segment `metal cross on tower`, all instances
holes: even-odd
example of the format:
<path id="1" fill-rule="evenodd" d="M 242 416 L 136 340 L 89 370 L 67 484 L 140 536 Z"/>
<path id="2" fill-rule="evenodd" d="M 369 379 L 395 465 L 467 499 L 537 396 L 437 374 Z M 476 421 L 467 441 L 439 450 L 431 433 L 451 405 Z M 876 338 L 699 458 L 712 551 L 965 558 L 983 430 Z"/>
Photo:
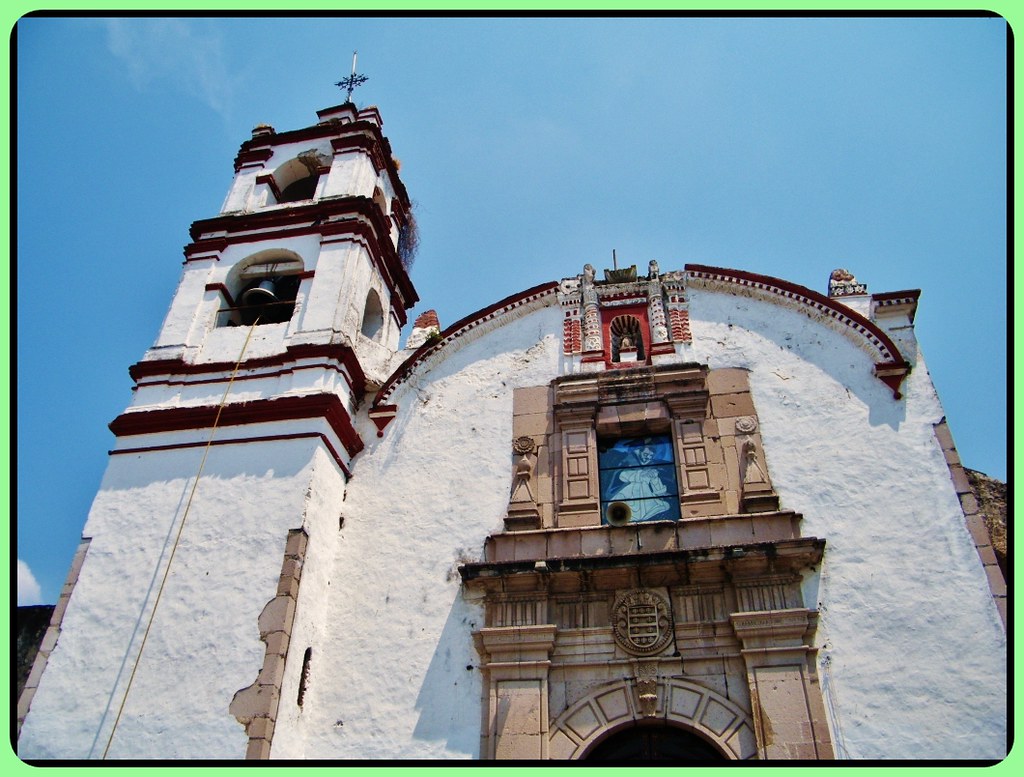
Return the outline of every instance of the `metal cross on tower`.
<path id="1" fill-rule="evenodd" d="M 351 102 L 351 98 L 353 89 L 367 81 L 369 77 L 356 73 L 357 52 L 353 51 L 352 70 L 351 74 L 343 80 L 336 83 L 337 86 L 347 90 L 346 102 Z"/>

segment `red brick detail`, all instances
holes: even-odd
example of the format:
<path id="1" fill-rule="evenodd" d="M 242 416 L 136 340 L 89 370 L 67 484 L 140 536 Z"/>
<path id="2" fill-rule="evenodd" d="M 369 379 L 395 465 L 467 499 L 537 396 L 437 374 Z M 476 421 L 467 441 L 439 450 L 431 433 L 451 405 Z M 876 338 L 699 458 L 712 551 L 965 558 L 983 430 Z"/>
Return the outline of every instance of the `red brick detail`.
<path id="1" fill-rule="evenodd" d="M 262 165 L 272 157 L 273 153 L 272 149 L 268 148 L 247 148 L 244 144 L 234 162 L 234 168 L 236 173 L 246 166 Z"/>
<path id="2" fill-rule="evenodd" d="M 582 338 L 581 323 L 579 319 L 570 319 L 566 318 L 563 323 L 563 353 L 567 354 L 582 353 Z"/>
<path id="3" fill-rule="evenodd" d="M 440 325 L 436 310 L 430 309 L 419 315 L 412 326 L 417 329 L 422 328 L 436 327 L 440 330 Z"/>
<path id="4" fill-rule="evenodd" d="M 673 309 L 669 311 L 671 335 L 671 339 L 676 342 L 690 342 L 692 339 L 690 329 L 688 310 Z"/>

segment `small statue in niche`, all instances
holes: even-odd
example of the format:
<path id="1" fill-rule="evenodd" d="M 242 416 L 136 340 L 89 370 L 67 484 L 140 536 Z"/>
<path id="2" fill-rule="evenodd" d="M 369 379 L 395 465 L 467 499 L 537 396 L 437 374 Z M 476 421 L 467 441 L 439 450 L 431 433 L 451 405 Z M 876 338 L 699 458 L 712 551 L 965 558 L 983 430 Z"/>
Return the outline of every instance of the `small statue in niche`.
<path id="1" fill-rule="evenodd" d="M 534 498 L 530 484 L 530 480 L 532 476 L 533 466 L 527 455 L 523 455 L 517 464 L 515 473 L 510 503 L 533 502 Z"/>
<path id="2" fill-rule="evenodd" d="M 513 452 L 520 457 L 516 465 L 510 499 L 510 504 L 534 503 L 535 499 L 530 483 L 534 467 L 530 454 L 534 452 L 536 446 L 532 438 L 528 436 L 522 436 L 515 439 L 513 443 Z"/>
<path id="3" fill-rule="evenodd" d="M 767 484 L 767 478 L 757 461 L 757 452 L 756 445 L 753 440 L 747 439 L 742 443 L 741 450 L 741 460 L 740 465 L 742 469 L 743 473 L 742 481 L 744 486 L 751 485 Z"/>

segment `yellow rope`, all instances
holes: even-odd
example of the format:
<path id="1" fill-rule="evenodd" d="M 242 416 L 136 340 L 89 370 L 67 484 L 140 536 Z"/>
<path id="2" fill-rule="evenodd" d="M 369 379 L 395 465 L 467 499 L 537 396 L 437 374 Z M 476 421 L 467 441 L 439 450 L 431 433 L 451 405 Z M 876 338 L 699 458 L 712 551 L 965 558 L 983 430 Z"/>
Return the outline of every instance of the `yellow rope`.
<path id="1" fill-rule="evenodd" d="M 102 756 L 103 761 L 106 758 L 127 701 L 155 616 L 183 530 L 200 478 L 204 469 L 217 427 L 228 396 L 238 372 L 254 330 L 259 321 L 258 317 L 249 330 L 217 410 L 207 443 L 185 507 L 157 593 L 151 613 L 122 699 Z"/>

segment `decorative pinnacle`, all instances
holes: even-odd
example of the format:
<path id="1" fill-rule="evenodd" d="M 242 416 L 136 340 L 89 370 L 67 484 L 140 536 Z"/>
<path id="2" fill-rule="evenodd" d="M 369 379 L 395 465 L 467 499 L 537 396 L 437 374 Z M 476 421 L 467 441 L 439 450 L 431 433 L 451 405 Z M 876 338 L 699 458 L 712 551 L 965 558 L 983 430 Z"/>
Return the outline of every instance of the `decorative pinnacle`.
<path id="1" fill-rule="evenodd" d="M 351 74 L 343 80 L 336 83 L 336 86 L 347 90 L 346 102 L 351 102 L 351 98 L 354 88 L 364 83 L 368 80 L 367 76 L 356 73 L 357 52 L 353 51 L 352 69 Z"/>

